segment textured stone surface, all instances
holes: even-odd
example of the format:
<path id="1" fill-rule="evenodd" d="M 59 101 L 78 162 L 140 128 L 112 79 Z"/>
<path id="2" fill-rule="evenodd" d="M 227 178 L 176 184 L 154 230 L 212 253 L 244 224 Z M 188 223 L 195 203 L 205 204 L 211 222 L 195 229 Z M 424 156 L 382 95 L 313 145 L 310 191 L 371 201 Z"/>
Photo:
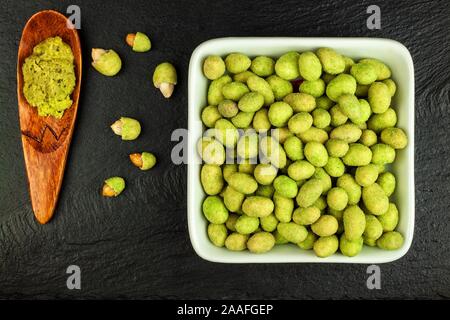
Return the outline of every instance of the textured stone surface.
<path id="1" fill-rule="evenodd" d="M 73 1 L 33 1 L 3 0 L 0 7 L 0 298 L 281 298 L 285 299 L 348 298 L 450 298 L 450 163 L 449 158 L 450 92 L 450 7 L 447 1 L 378 1 L 382 14 L 382 30 L 372 32 L 366 28 L 366 7 L 373 2 L 335 1 L 277 1 L 261 0 L 254 3 L 241 1 L 194 1 L 190 3 L 173 1 L 76 1 L 82 11 L 81 37 L 84 50 L 84 74 L 78 121 L 58 208 L 54 219 L 45 226 L 37 225 L 29 203 L 19 132 L 16 93 L 16 56 L 22 28 L 29 17 L 36 11 L 51 8 L 64 12 Z M 413 245 L 407 255 L 399 261 L 382 266 L 382 290 L 369 291 L 366 287 L 366 265 L 327 265 L 293 264 L 227 265 L 209 263 L 196 256 L 189 242 L 186 217 L 186 167 L 172 165 L 170 159 L 170 135 L 173 129 L 187 126 L 187 69 L 191 51 L 204 40 L 225 36 L 360 36 L 393 38 L 407 46 L 413 56 L 416 76 L 416 225 Z M 124 61 L 124 68 L 117 77 L 111 79 L 100 75 L 90 67 L 90 51 L 92 47 L 111 47 L 118 51 Z M 178 69 L 179 81 L 172 99 L 166 100 L 152 87 L 151 74 L 155 65 L 164 60 L 172 61 Z M 143 134 L 136 142 L 123 142 L 110 131 L 109 125 L 122 114 L 142 119 Z M 126 154 L 137 150 L 151 150 L 157 154 L 160 163 L 150 172 L 143 173 L 130 166 Z M 98 195 L 103 179 L 112 175 L 121 175 L 127 178 L 128 189 L 118 199 L 104 199 Z M 127 32 L 146 31 L 154 43 L 149 54 L 134 54 L 122 40 Z M 82 268 L 82 291 L 66 290 L 66 267 L 75 263 Z"/>

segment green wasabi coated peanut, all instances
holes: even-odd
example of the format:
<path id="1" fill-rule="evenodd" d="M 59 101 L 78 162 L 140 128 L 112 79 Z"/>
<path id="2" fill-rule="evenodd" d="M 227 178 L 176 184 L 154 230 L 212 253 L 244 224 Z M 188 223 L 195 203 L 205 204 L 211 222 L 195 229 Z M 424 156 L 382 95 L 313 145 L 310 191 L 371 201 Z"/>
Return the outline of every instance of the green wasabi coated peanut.
<path id="1" fill-rule="evenodd" d="M 376 165 L 372 164 L 367 164 L 369 165 L 362 166 L 357 168 L 355 172 L 355 179 L 360 186 L 365 187 L 375 183 L 378 177 L 378 169 Z"/>
<path id="2" fill-rule="evenodd" d="M 121 117 L 121 118 L 112 124 L 111 127 L 112 131 L 117 135 L 121 136 L 122 140 L 128 141 L 137 139 L 141 132 L 141 127 L 140 122 L 132 118 L 126 117 Z"/>
<path id="3" fill-rule="evenodd" d="M 212 81 L 209 86 L 207 96 L 208 104 L 211 105 L 218 105 L 224 98 L 222 92 L 222 87 L 227 84 L 232 82 L 232 80 L 230 76 L 226 75 L 224 75 Z"/>
<path id="4" fill-rule="evenodd" d="M 257 217 L 252 217 L 245 215 L 241 215 L 237 220 L 235 226 L 236 232 L 240 233 L 241 234 L 247 235 L 257 230 L 259 226 L 259 218 Z"/>
<path id="5" fill-rule="evenodd" d="M 264 217 L 269 215 L 273 212 L 274 208 L 274 204 L 272 200 L 268 198 L 259 196 L 248 196 L 244 201 L 242 205 L 242 211 L 247 215 L 251 217 Z"/>
<path id="6" fill-rule="evenodd" d="M 339 187 L 345 190 L 348 196 L 348 203 L 349 205 L 353 205 L 357 204 L 360 200 L 362 191 L 361 192 L 361 188 L 359 185 L 350 174 L 344 174 L 344 175 L 338 178 L 336 183 L 337 187 Z"/>
<path id="7" fill-rule="evenodd" d="M 284 102 L 276 102 L 272 104 L 271 103 L 268 113 L 269 120 L 272 125 L 276 127 L 283 127 L 287 125 L 288 121 L 291 117 L 293 114 L 293 110 L 290 105 Z"/>
<path id="8" fill-rule="evenodd" d="M 344 72 L 346 66 L 344 57 L 340 54 L 330 48 L 319 48 L 316 53 L 323 67 L 323 71 L 329 74 L 334 75 Z"/>
<path id="9" fill-rule="evenodd" d="M 253 75 L 253 76 L 256 75 L 252 72 L 247 70 L 247 71 L 242 72 L 234 75 L 233 78 L 233 80 L 238 82 L 247 83 L 248 78 Z"/>
<path id="10" fill-rule="evenodd" d="M 231 212 L 237 212 L 240 210 L 245 197 L 244 194 L 240 193 L 230 186 L 227 186 L 222 194 L 224 203 L 227 209 Z"/>
<path id="11" fill-rule="evenodd" d="M 289 137 L 293 136 L 293 133 L 289 131 L 290 130 L 286 127 L 279 127 L 281 128 L 276 128 L 271 130 L 271 136 L 277 140 L 280 144 L 284 144 L 284 143 Z"/>
<path id="12" fill-rule="evenodd" d="M 342 176 L 345 172 L 345 166 L 341 159 L 339 158 L 333 157 L 329 157 L 327 163 L 324 167 L 325 171 L 332 177 L 336 178 Z"/>
<path id="13" fill-rule="evenodd" d="M 224 164 L 222 168 L 223 173 L 223 177 L 226 182 L 229 183 L 229 178 L 233 173 L 238 172 L 238 168 L 237 164 Z"/>
<path id="14" fill-rule="evenodd" d="M 377 239 L 372 239 L 365 236 L 363 236 L 363 240 L 364 244 L 371 247 L 375 247 L 376 245 L 376 243 Z"/>
<path id="15" fill-rule="evenodd" d="M 322 74 L 322 65 L 318 57 L 311 51 L 307 51 L 300 54 L 298 61 L 298 66 L 300 75 L 303 79 L 308 81 L 312 81 L 316 80 L 320 78 Z"/>
<path id="16" fill-rule="evenodd" d="M 328 154 L 326 149 L 323 144 L 322 144 L 318 142 L 307 142 L 304 148 L 304 154 L 306 158 L 310 163 L 316 167 L 323 167 L 327 164 L 328 160 Z"/>
<path id="17" fill-rule="evenodd" d="M 381 215 L 378 215 L 377 217 L 381 225 L 384 232 L 394 231 L 398 224 L 399 220 L 399 213 L 397 207 L 394 203 L 389 203 L 389 206 L 387 212 Z"/>
<path id="18" fill-rule="evenodd" d="M 347 207 L 348 201 L 348 196 L 346 192 L 343 188 L 337 187 L 335 187 L 328 191 L 327 196 L 327 201 L 328 207 L 332 209 L 337 211 L 341 211 L 345 209 Z"/>
<path id="19" fill-rule="evenodd" d="M 275 71 L 276 75 L 286 80 L 293 80 L 299 77 L 300 75 L 299 71 L 298 62 L 300 54 L 292 51 L 285 54 L 278 58 L 275 64 Z"/>
<path id="20" fill-rule="evenodd" d="M 297 243 L 297 244 L 301 249 L 306 250 L 310 250 L 313 248 L 314 244 L 317 239 L 317 237 L 313 232 L 309 231 L 308 230 L 308 234 L 305 240 L 301 242 Z"/>
<path id="21" fill-rule="evenodd" d="M 346 74 L 350 73 L 351 68 L 352 68 L 354 64 L 355 66 L 355 62 L 352 58 L 345 56 L 344 55 L 345 67 L 343 74 L 344 73 L 348 73 Z"/>
<path id="22" fill-rule="evenodd" d="M 241 111 L 246 112 L 256 112 L 261 109 L 264 104 L 264 96 L 261 94 L 257 92 L 250 92 L 245 94 L 239 99 L 238 106 Z"/>
<path id="23" fill-rule="evenodd" d="M 268 106 L 274 102 L 274 94 L 268 82 L 264 79 L 255 75 L 254 76 L 250 76 L 247 80 L 247 85 L 250 90 L 254 92 L 258 92 L 264 96 L 264 106 Z"/>
<path id="24" fill-rule="evenodd" d="M 325 196 L 320 196 L 313 205 L 313 207 L 316 207 L 321 211 L 325 210 L 327 208 L 327 204 Z"/>
<path id="25" fill-rule="evenodd" d="M 281 222 L 290 222 L 291 220 L 294 208 L 294 201 L 293 199 L 284 197 L 279 194 L 275 192 L 273 196 L 273 200 L 275 205 L 275 212 L 274 212 L 277 219 Z"/>
<path id="26" fill-rule="evenodd" d="M 370 129 L 377 133 L 381 132 L 383 129 L 393 127 L 396 125 L 397 121 L 397 116 L 395 110 L 391 108 L 389 108 L 386 112 L 379 114 L 373 114 L 370 118 L 367 123 L 368 127 L 368 129 Z"/>
<path id="27" fill-rule="evenodd" d="M 332 183 L 331 178 L 323 168 L 319 167 L 315 169 L 315 174 L 314 172 L 313 178 L 318 179 L 322 186 L 322 194 L 326 194 L 331 188 L 332 187 Z"/>
<path id="28" fill-rule="evenodd" d="M 396 186 L 396 180 L 394 175 L 390 172 L 384 172 L 379 175 L 379 176 L 376 182 L 378 183 L 388 197 L 390 196 L 394 193 Z"/>
<path id="29" fill-rule="evenodd" d="M 203 213 L 207 220 L 211 223 L 217 224 L 221 224 L 225 223 L 228 218 L 228 211 L 225 206 L 222 200 L 219 196 L 208 196 L 204 201 L 202 205 Z"/>
<path id="30" fill-rule="evenodd" d="M 238 166 L 238 172 L 246 173 L 253 176 L 256 165 L 257 164 L 253 164 L 254 161 L 249 159 L 243 159 L 245 160 L 241 160 Z"/>
<path id="31" fill-rule="evenodd" d="M 349 94 L 354 95 L 356 91 L 357 84 L 355 79 L 351 75 L 345 74 L 340 74 L 334 78 L 330 81 L 326 87 L 326 94 L 332 101 L 336 102 L 341 95 L 345 94 Z"/>
<path id="32" fill-rule="evenodd" d="M 366 215 L 366 226 L 364 231 L 363 236 L 367 238 L 377 240 L 383 233 L 383 227 L 379 220 L 373 215 Z"/>
<path id="33" fill-rule="evenodd" d="M 366 130 L 362 130 L 362 133 L 360 138 L 359 141 L 360 142 L 364 145 L 368 147 L 370 147 L 377 143 L 377 135 L 374 131 L 369 129 L 364 129 Z"/>
<path id="34" fill-rule="evenodd" d="M 210 80 L 214 80 L 220 78 L 225 72 L 225 64 L 223 60 L 220 56 L 215 55 L 211 55 L 206 58 L 203 64 L 203 72 L 206 78 Z"/>
<path id="35" fill-rule="evenodd" d="M 247 247 L 250 252 L 254 253 L 259 254 L 267 252 L 271 250 L 275 244 L 275 239 L 273 235 L 271 233 L 267 232 L 258 232 L 251 236 L 247 243 Z"/>
<path id="36" fill-rule="evenodd" d="M 229 148 L 234 148 L 236 145 L 239 137 L 239 133 L 235 126 L 234 127 L 233 123 L 228 120 L 224 119 L 220 119 L 216 121 L 214 128 L 215 128 L 214 133 L 216 139 L 226 147 Z"/>
<path id="37" fill-rule="evenodd" d="M 333 235 L 332 236 L 322 237 L 321 237 L 314 242 L 313 250 L 318 257 L 324 258 L 332 255 L 338 250 L 339 246 L 339 241 L 337 237 L 338 236 Z"/>
<path id="38" fill-rule="evenodd" d="M 327 84 L 336 77 L 336 75 L 332 75 L 327 73 L 323 73 L 322 77 L 321 77 L 324 81 Z"/>
<path id="39" fill-rule="evenodd" d="M 326 144 L 327 151 L 330 157 L 334 157 L 339 158 L 343 157 L 347 153 L 349 149 L 349 145 L 346 141 L 339 139 L 332 138 L 327 141 Z"/>
<path id="40" fill-rule="evenodd" d="M 311 206 L 312 207 L 304 208 L 296 208 L 293 213 L 292 220 L 296 223 L 300 225 L 310 225 L 316 222 L 320 217 L 321 213 L 319 209 L 317 207 Z"/>
<path id="41" fill-rule="evenodd" d="M 315 167 L 307 161 L 303 160 L 298 160 L 289 165 L 288 170 L 288 176 L 292 179 L 296 181 L 308 179 L 314 175 L 315 171 Z"/>
<path id="42" fill-rule="evenodd" d="M 288 121 L 288 127 L 291 132 L 295 134 L 299 134 L 304 132 L 309 129 L 312 125 L 313 121 L 313 118 L 309 113 L 305 112 L 299 112 L 292 116 Z M 270 114 L 270 109 L 269 111 L 269 116 Z"/>
<path id="43" fill-rule="evenodd" d="M 387 79 L 391 77 L 391 72 L 388 66 L 379 60 L 371 58 L 365 58 L 367 59 L 362 59 L 358 62 L 361 63 L 366 63 L 371 65 L 375 68 L 377 76 L 378 81 Z"/>
<path id="44" fill-rule="evenodd" d="M 298 192 L 298 188 L 296 182 L 292 179 L 287 176 L 283 175 L 279 175 L 281 176 L 276 177 L 273 183 L 276 192 L 282 196 L 288 198 L 294 198 L 296 197 Z"/>
<path id="45" fill-rule="evenodd" d="M 251 175 L 244 173 L 238 172 L 234 172 L 228 179 L 228 181 L 229 185 L 239 192 L 247 195 L 255 192 L 258 186 L 257 182 L 256 181 Z"/>
<path id="46" fill-rule="evenodd" d="M 237 105 L 234 101 L 230 100 L 224 100 L 219 103 L 219 104 L 217 108 L 218 111 L 221 116 L 222 117 L 227 118 L 231 118 L 235 116 L 236 116 L 239 111 L 239 109 Z M 219 120 L 220 119 L 216 119 L 215 121 Z"/>
<path id="47" fill-rule="evenodd" d="M 253 120 L 254 114 L 253 112 L 244 112 L 240 111 L 237 115 L 231 118 L 231 121 L 232 123 L 236 128 L 245 129 L 249 128 Z"/>
<path id="48" fill-rule="evenodd" d="M 244 159 L 248 159 L 257 157 L 259 148 L 258 136 L 254 131 L 253 133 L 245 134 L 239 138 L 236 151 L 238 156 Z"/>
<path id="49" fill-rule="evenodd" d="M 102 190 L 102 195 L 106 197 L 116 197 L 122 193 L 125 188 L 126 184 L 124 179 L 121 177 L 116 177 L 111 177 L 105 180 L 104 183 Z"/>
<path id="50" fill-rule="evenodd" d="M 301 186 L 301 187 L 296 198 L 297 203 L 299 206 L 304 208 L 312 206 L 317 199 L 321 196 L 323 190 L 323 186 L 321 181 L 313 178 L 309 180 Z"/>
<path id="51" fill-rule="evenodd" d="M 268 110 L 265 108 L 258 110 L 255 114 L 253 118 L 253 128 L 258 132 L 264 132 L 268 131 L 271 127 L 271 125 L 268 116 Z"/>
<path id="52" fill-rule="evenodd" d="M 347 122 L 348 118 L 341 110 L 339 106 L 340 105 L 334 105 L 330 110 L 331 122 L 331 126 L 334 127 L 338 127 L 345 124 Z"/>
<path id="53" fill-rule="evenodd" d="M 363 247 L 363 238 L 361 237 L 352 241 L 348 240 L 345 235 L 341 235 L 340 240 L 339 248 L 341 252 L 344 256 L 351 257 L 358 255 L 361 251 Z"/>
<path id="54" fill-rule="evenodd" d="M 361 108 L 358 100 L 355 95 L 347 94 L 342 94 L 338 99 L 338 104 L 341 111 L 344 114 L 353 122 L 358 121 L 361 117 Z"/>
<path id="55" fill-rule="evenodd" d="M 218 107 L 214 106 L 207 106 L 202 110 L 201 117 L 202 121 L 205 126 L 209 128 L 213 128 L 215 124 L 216 121 L 222 118 L 222 116 L 218 109 Z"/>
<path id="56" fill-rule="evenodd" d="M 344 232 L 345 236 L 348 240 L 353 241 L 359 239 L 363 235 L 366 225 L 366 220 L 364 212 L 356 205 L 353 205 L 346 208 L 343 214 L 343 218 Z"/>
<path id="57" fill-rule="evenodd" d="M 373 113 L 380 114 L 385 112 L 389 107 L 391 103 L 391 97 L 388 86 L 381 82 L 375 82 L 369 87 L 368 94 L 368 101 L 371 107 Z"/>
<path id="58" fill-rule="evenodd" d="M 198 142 L 197 147 L 198 153 L 203 161 L 208 164 L 221 165 L 225 162 L 225 158 L 226 156 L 224 147 L 221 143 L 214 139 L 209 137 L 202 137 Z"/>
<path id="59" fill-rule="evenodd" d="M 331 117 L 330 113 L 326 110 L 321 108 L 316 108 L 312 113 L 314 126 L 320 129 L 321 129 L 325 128 L 329 126 L 331 122 Z"/>
<path id="60" fill-rule="evenodd" d="M 275 63 L 273 59 L 269 57 L 265 56 L 258 56 L 252 60 L 250 68 L 252 72 L 261 77 L 265 77 L 269 76 L 274 73 L 274 67 Z"/>
<path id="61" fill-rule="evenodd" d="M 316 102 L 317 108 L 322 108 L 320 109 L 329 110 L 333 105 L 334 107 L 334 102 L 326 96 L 325 95 L 316 99 Z"/>
<path id="62" fill-rule="evenodd" d="M 367 85 L 371 84 L 377 80 L 377 73 L 375 68 L 371 64 L 367 63 L 358 63 L 354 65 L 351 68 L 350 74 L 356 79 L 357 83 L 363 85 Z"/>
<path id="63" fill-rule="evenodd" d="M 271 232 L 275 231 L 279 222 L 278 220 L 273 213 L 265 217 L 261 217 L 260 220 L 261 229 L 267 232 Z"/>
<path id="64" fill-rule="evenodd" d="M 201 183 L 204 190 L 206 194 L 211 195 L 215 195 L 219 194 L 222 190 L 224 185 L 224 179 L 223 181 L 222 171 L 220 167 L 216 165 L 204 164 L 201 170 Z"/>
<path id="65" fill-rule="evenodd" d="M 368 88 L 369 90 L 370 85 L 363 85 L 357 84 L 357 89 L 356 87 L 355 95 L 358 97 L 367 97 L 368 93 Z"/>
<path id="66" fill-rule="evenodd" d="M 316 98 L 320 97 L 321 96 L 325 93 L 325 82 L 321 79 L 319 77 L 319 79 L 311 81 L 304 81 L 300 84 L 299 88 L 299 92 L 302 93 L 308 94 Z"/>
<path id="67" fill-rule="evenodd" d="M 372 159 L 372 163 L 377 164 L 386 164 L 393 163 L 395 159 L 396 155 L 395 149 L 390 146 L 386 144 L 383 144 L 379 143 L 374 145 L 370 148 L 371 150 L 373 155 Z"/>
<path id="68" fill-rule="evenodd" d="M 337 219 L 333 216 L 329 215 L 322 215 L 316 222 L 311 225 L 311 228 L 314 233 L 319 236 L 323 237 L 330 236 L 336 233 L 338 228 L 338 223 Z"/>
<path id="69" fill-rule="evenodd" d="M 301 140 L 297 137 L 295 136 L 291 136 L 286 139 L 283 144 L 284 149 L 289 159 L 293 161 L 300 160 L 304 158 L 303 149 L 303 144 Z"/>
<path id="70" fill-rule="evenodd" d="M 136 34 L 128 34 L 126 37 L 126 43 L 131 47 L 133 51 L 138 52 L 146 52 L 150 50 L 151 48 L 151 42 L 148 36 L 145 34 L 141 32 L 137 32 Z"/>
<path id="71" fill-rule="evenodd" d="M 404 242 L 404 239 L 402 235 L 398 232 L 394 231 L 390 231 L 385 233 L 378 239 L 376 243 L 379 248 L 386 250 L 396 250 L 402 247 Z"/>
<path id="72" fill-rule="evenodd" d="M 224 97 L 226 99 L 235 101 L 239 101 L 241 97 L 243 97 L 245 94 L 250 92 L 246 84 L 239 82 L 232 82 L 225 84 L 222 88 L 222 94 Z"/>
<path id="73" fill-rule="evenodd" d="M 278 141 L 272 137 L 267 136 L 260 139 L 260 149 L 262 153 L 268 161 L 268 162 L 278 168 L 284 168 L 286 165 L 286 154 L 284 150 Z"/>
<path id="74" fill-rule="evenodd" d="M 395 95 L 397 87 L 395 82 L 391 79 L 387 79 L 382 81 L 388 88 L 391 95 L 391 97 Z"/>
<path id="75" fill-rule="evenodd" d="M 404 149 L 407 145 L 408 141 L 407 137 L 405 133 L 402 129 L 398 128 L 386 128 L 382 130 L 380 137 L 381 141 L 395 149 Z"/>
<path id="76" fill-rule="evenodd" d="M 387 212 L 389 207 L 389 200 L 384 191 L 376 182 L 371 185 L 366 187 L 363 187 L 362 192 L 362 197 L 364 204 L 370 213 L 377 215 L 381 215 Z"/>
<path id="77" fill-rule="evenodd" d="M 305 143 L 312 142 L 316 142 L 321 144 L 325 144 L 325 142 L 329 139 L 328 134 L 325 130 L 317 128 L 313 126 L 307 130 L 303 132 L 298 134 L 298 137 Z"/>
<path id="78" fill-rule="evenodd" d="M 237 74 L 245 71 L 250 68 L 251 62 L 250 58 L 245 55 L 241 53 L 231 53 L 225 58 L 225 62 L 226 68 L 230 73 Z"/>
<path id="79" fill-rule="evenodd" d="M 348 143 L 353 143 L 359 140 L 361 136 L 362 132 L 362 131 L 358 126 L 354 124 L 348 123 L 349 124 L 344 124 L 337 127 L 332 130 L 330 134 L 330 138 L 342 140 Z"/>
<path id="80" fill-rule="evenodd" d="M 314 97 L 308 94 L 304 93 L 291 93 L 284 97 L 283 101 L 289 104 L 292 108 L 294 112 L 310 112 L 315 109 L 316 105 L 316 101 Z"/>
<path id="81" fill-rule="evenodd" d="M 158 65 L 155 69 L 153 75 L 153 83 L 155 87 L 159 89 L 165 98 L 170 98 L 173 92 L 174 87 L 177 83 L 177 75 L 175 67 L 171 63 L 167 62 L 163 62 Z"/>
<path id="82" fill-rule="evenodd" d="M 274 197 L 273 196 L 275 191 L 273 185 L 259 185 L 257 190 L 255 193 L 255 195 L 270 198 Z"/>
<path id="83" fill-rule="evenodd" d="M 227 229 L 231 231 L 231 232 L 235 232 L 235 225 L 239 216 L 239 215 L 231 213 L 228 218 L 225 224 Z"/>
<path id="84" fill-rule="evenodd" d="M 210 223 L 208 226 L 207 231 L 208 236 L 210 240 L 215 246 L 219 247 L 223 247 L 228 234 L 226 226 L 223 224 L 214 224 Z"/>
<path id="85" fill-rule="evenodd" d="M 111 76 L 109 77 L 116 75 L 120 71 L 122 66 L 122 62 L 120 57 L 113 49 L 107 50 L 96 48 L 92 50 L 92 65 L 97 71 L 106 76 Z"/>
<path id="86" fill-rule="evenodd" d="M 366 123 L 359 123 L 361 124 L 356 124 L 358 127 L 359 128 L 362 130 L 368 129 L 367 128 L 367 127 Z"/>
<path id="87" fill-rule="evenodd" d="M 273 182 L 277 175 L 278 169 L 270 164 L 264 164 L 263 163 L 256 165 L 254 172 L 254 176 L 257 182 L 262 185 L 269 185 Z"/>
<path id="88" fill-rule="evenodd" d="M 275 100 L 279 101 L 283 99 L 284 97 L 293 92 L 293 88 L 292 83 L 279 77 L 275 75 L 273 75 L 269 77 L 265 80 L 269 83 L 274 94 Z"/>
<path id="89" fill-rule="evenodd" d="M 230 234 L 225 241 L 225 246 L 228 250 L 235 251 L 242 251 L 246 249 L 247 247 L 246 242 L 247 244 L 248 236 L 240 234 L 235 232 L 235 233 Z"/>
<path id="90" fill-rule="evenodd" d="M 367 165 L 371 162 L 372 158 L 372 153 L 371 149 L 361 144 L 357 143 L 353 143 L 349 145 L 349 150 L 346 154 L 342 159 L 345 165 L 350 166 L 363 166 Z"/>
<path id="91" fill-rule="evenodd" d="M 282 236 L 278 231 L 279 230 L 276 230 L 272 233 L 275 239 L 275 243 L 276 245 L 287 244 L 290 242 Z"/>
<path id="92" fill-rule="evenodd" d="M 304 226 L 298 225 L 292 222 L 284 223 L 286 222 L 280 222 L 277 227 L 277 231 L 287 240 L 292 243 L 296 244 L 305 240 L 308 234 L 307 230 Z"/>

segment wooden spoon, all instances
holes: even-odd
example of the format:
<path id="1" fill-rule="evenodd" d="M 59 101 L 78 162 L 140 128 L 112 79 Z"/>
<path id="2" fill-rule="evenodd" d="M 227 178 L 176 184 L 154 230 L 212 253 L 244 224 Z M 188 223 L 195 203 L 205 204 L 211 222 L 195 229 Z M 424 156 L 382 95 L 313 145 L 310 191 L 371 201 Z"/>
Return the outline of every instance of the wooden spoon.
<path id="1" fill-rule="evenodd" d="M 82 61 L 80 40 L 77 31 L 66 17 L 57 11 L 46 10 L 34 14 L 28 21 L 23 31 L 18 52 L 17 75 L 17 86 L 20 127 L 22 135 L 22 143 L 32 205 L 35 216 L 41 224 L 47 223 L 53 215 L 57 202 L 63 178 L 67 158 L 77 113 L 82 71 Z M 63 41 L 71 46 L 74 56 L 76 83 L 72 96 L 73 103 L 70 108 L 66 109 L 62 118 L 58 119 L 51 116 L 45 117 L 39 116 L 36 108 L 29 105 L 23 94 L 23 81 L 22 66 L 26 58 L 31 55 L 34 47 L 43 40 L 59 35 Z"/>

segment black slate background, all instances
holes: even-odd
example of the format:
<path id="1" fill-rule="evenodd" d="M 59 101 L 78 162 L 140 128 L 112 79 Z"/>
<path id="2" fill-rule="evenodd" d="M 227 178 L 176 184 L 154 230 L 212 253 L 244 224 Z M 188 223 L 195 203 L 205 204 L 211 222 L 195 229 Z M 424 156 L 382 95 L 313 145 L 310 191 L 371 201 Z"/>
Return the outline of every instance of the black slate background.
<path id="1" fill-rule="evenodd" d="M 448 1 L 276 1 L 262 0 L 254 2 L 234 1 L 47 1 L 2 0 L 0 4 L 0 298 L 245 298 L 311 299 L 350 298 L 450 298 L 450 173 L 449 112 L 450 70 L 450 6 Z M 407 255 L 399 261 L 382 265 L 382 290 L 366 289 L 366 265 L 322 265 L 304 264 L 256 265 L 225 265 L 205 262 L 195 254 L 189 242 L 186 217 L 186 166 L 174 166 L 170 161 L 171 133 L 174 129 L 187 127 L 187 70 L 191 51 L 204 40 L 226 36 L 360 36 L 392 38 L 401 42 L 410 50 L 415 64 L 416 86 L 416 225 L 413 245 Z M 51 8 L 64 12 L 69 4 L 79 4 L 82 13 L 81 30 L 84 58 L 83 82 L 78 121 L 56 217 L 48 224 L 40 227 L 34 219 L 29 201 L 19 132 L 16 93 L 16 55 L 22 29 L 27 19 L 36 11 Z M 118 77 L 108 78 L 100 75 L 90 67 L 90 51 L 92 47 L 115 48 L 123 58 L 124 66 Z M 173 97 L 167 101 L 152 86 L 151 77 L 154 66 L 164 60 L 172 61 L 178 69 L 179 81 Z M 142 120 L 143 135 L 135 142 L 123 142 L 110 131 L 109 125 L 123 114 Z M 126 154 L 136 150 L 153 150 L 160 161 L 152 172 L 142 173 L 130 166 Z M 122 196 L 116 199 L 104 199 L 98 195 L 103 179 L 112 175 L 123 175 L 129 186 Z M 153 50 L 146 54 L 137 54 L 128 49 L 123 40 L 125 33 L 140 30 L 148 33 L 153 41 Z M 80 265 L 82 272 L 82 290 L 69 291 L 66 287 L 66 267 L 72 264 Z M 382 30 L 371 31 L 366 28 L 366 7 L 374 3 L 381 7 Z"/>

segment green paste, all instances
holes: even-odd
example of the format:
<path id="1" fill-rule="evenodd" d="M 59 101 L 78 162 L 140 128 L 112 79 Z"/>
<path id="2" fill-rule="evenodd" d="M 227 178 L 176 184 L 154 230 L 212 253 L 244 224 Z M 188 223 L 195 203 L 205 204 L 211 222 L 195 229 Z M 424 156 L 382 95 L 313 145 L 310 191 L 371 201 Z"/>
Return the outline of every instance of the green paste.
<path id="1" fill-rule="evenodd" d="M 64 42 L 59 36 L 48 38 L 41 42 L 33 48 L 33 53 L 25 61 L 22 68 L 24 83 L 23 92 L 26 99 L 30 105 L 37 108 L 39 116 L 53 116 L 56 118 L 61 118 L 65 110 L 71 107 L 72 101 L 70 96 L 74 89 L 76 79 L 74 69 L 74 57 L 70 46 Z"/>

